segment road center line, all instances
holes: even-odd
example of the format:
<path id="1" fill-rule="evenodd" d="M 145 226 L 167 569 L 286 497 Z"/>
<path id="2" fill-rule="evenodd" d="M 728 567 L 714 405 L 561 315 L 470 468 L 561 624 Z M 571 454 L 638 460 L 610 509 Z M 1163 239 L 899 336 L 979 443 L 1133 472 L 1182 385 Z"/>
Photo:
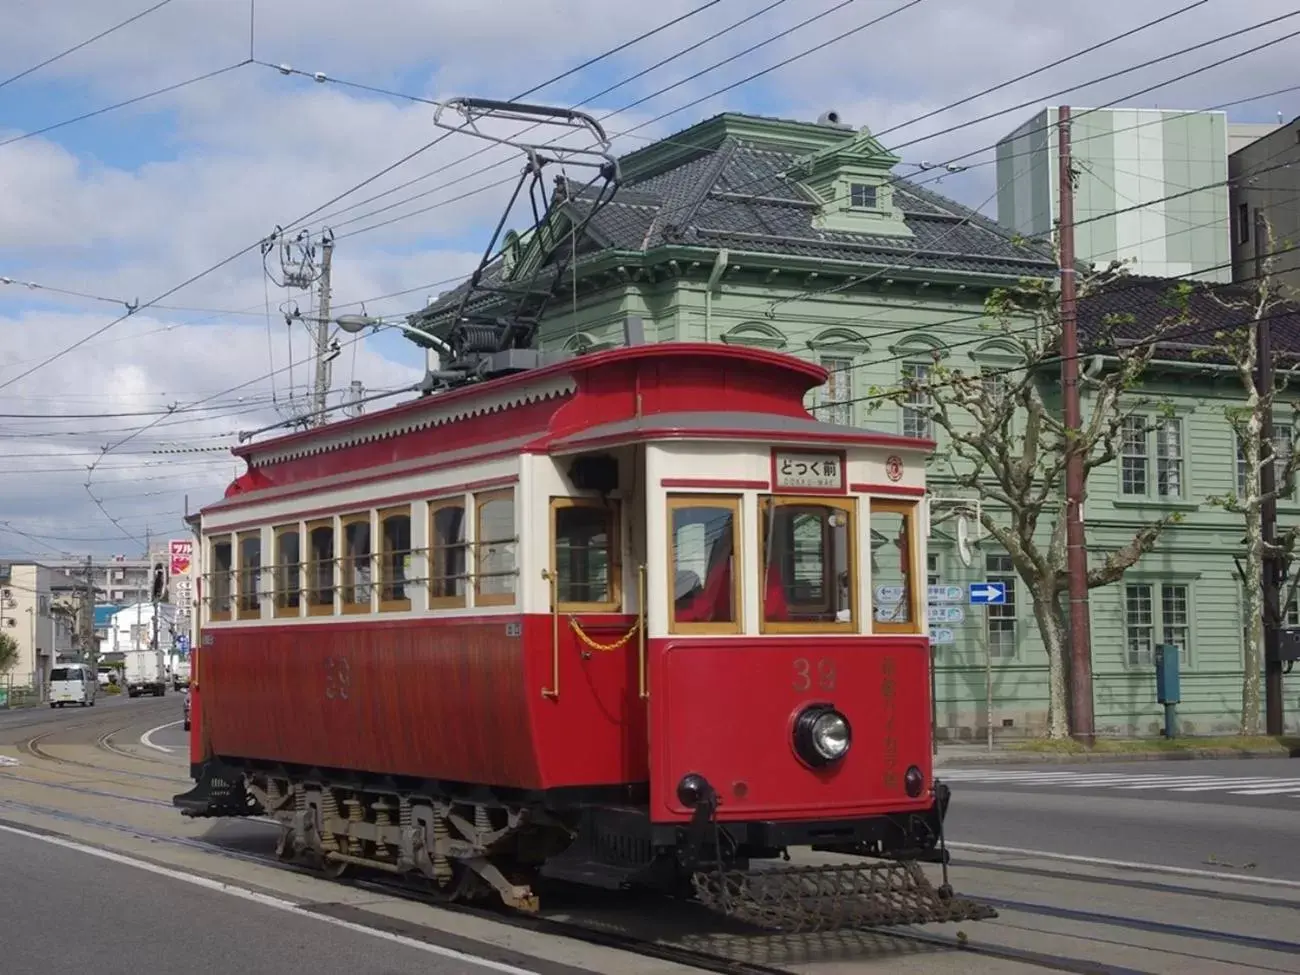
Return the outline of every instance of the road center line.
<path id="1" fill-rule="evenodd" d="M 1300 881 L 1254 876 L 1249 875 L 1093 857 L 971 843 L 949 841 L 945 844 L 949 849 L 973 852 L 1016 856 L 1024 858 L 1035 858 L 1076 863 L 1082 865 L 1195 877 L 1206 879 L 1275 886 L 1300 891 Z M 969 863 L 970 867 L 978 867 L 977 863 Z"/>
<path id="2" fill-rule="evenodd" d="M 538 975 L 531 970 L 517 967 L 353 922 L 339 919 L 313 911 L 286 900 L 232 884 L 186 873 L 59 837 L 45 835 L 0 824 L 1 831 L 93 856 L 254 903 L 410 948 L 415 950 L 509 975 Z"/>
<path id="3" fill-rule="evenodd" d="M 183 724 L 183 719 L 164 724 L 151 729 L 142 734 L 140 738 L 140 743 L 149 748 L 166 753 L 172 753 L 174 749 L 163 746 L 157 744 L 152 741 L 152 736 L 156 733 L 165 729 Z"/>

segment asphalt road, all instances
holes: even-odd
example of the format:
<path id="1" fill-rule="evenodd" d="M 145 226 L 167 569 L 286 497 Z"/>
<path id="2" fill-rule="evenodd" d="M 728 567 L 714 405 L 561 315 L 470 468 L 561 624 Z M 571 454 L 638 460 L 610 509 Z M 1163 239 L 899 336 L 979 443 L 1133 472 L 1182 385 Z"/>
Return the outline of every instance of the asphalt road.
<path id="1" fill-rule="evenodd" d="M 1279 759 L 1035 766 L 1009 766 L 981 769 L 964 766 L 940 770 L 954 791 L 948 819 L 948 835 L 957 857 L 966 843 L 1300 881 L 1300 849 L 1294 841 L 1300 818 L 1300 760 Z"/>
<path id="2" fill-rule="evenodd" d="M 317 975 L 352 975 L 381 972 L 385 975 L 476 975 L 491 970 L 483 965 L 350 929 L 327 916 L 309 917 L 240 899 L 184 881 L 0 830 L 0 917 L 5 918 L 0 940 L 0 969 L 8 975 L 28 975 L 52 970 L 93 972 L 97 975 L 137 975 L 141 972 L 239 972 L 243 975 L 280 975 L 287 970 L 310 971 Z"/>

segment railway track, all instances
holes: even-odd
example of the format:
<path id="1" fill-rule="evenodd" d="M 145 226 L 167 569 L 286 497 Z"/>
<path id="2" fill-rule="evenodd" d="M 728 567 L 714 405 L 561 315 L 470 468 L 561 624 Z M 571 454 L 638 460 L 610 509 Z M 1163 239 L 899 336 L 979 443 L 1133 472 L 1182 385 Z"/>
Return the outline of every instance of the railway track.
<path id="1" fill-rule="evenodd" d="M 812 956 L 826 951 L 842 961 L 958 952 L 1026 965 L 1045 971 L 1072 973 L 1076 975 L 1147 975 L 1133 970 L 1078 958 L 981 943 L 970 939 L 905 930 L 839 932 L 833 935 L 779 935 L 771 932 L 737 929 L 734 925 L 721 937 L 731 951 L 665 942 L 591 923 L 511 912 L 506 907 L 442 903 L 412 882 L 362 870 L 339 878 L 325 877 L 313 866 L 283 861 L 270 852 L 254 852 L 210 839 L 189 839 L 44 806 L 0 799 L 0 808 L 8 806 L 66 821 L 152 840 L 157 843 L 200 850 L 222 858 L 254 864 L 422 904 L 434 909 L 498 923 L 540 934 L 553 936 L 727 975 L 807 975 L 782 965 L 810 965 L 824 959 Z M 98 797 L 94 791 L 67 785 L 68 790 Z M 795 957 L 783 961 L 771 958 L 782 954 Z M 273 847 L 273 835 L 268 832 L 267 847 Z M 660 908 L 664 905 L 664 898 L 652 898 Z M 839 944 L 828 944 L 828 938 L 836 938 Z M 753 958 L 755 954 L 767 955 L 766 959 Z"/>

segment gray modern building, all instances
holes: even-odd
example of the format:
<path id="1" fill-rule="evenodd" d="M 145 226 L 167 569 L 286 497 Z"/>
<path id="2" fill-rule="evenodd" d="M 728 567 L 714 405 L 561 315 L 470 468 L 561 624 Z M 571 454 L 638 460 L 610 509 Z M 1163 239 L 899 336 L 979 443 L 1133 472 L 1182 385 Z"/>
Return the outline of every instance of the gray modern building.
<path id="1" fill-rule="evenodd" d="M 1262 246 L 1265 252 L 1286 250 L 1300 242 L 1300 117 L 1286 124 L 1272 127 L 1270 132 L 1232 153 L 1229 159 L 1229 173 L 1231 177 L 1232 249 L 1234 279 L 1245 282 L 1255 278 L 1256 246 Z M 1277 283 L 1290 291 L 1289 298 L 1300 298 L 1300 251 L 1278 254 L 1273 260 Z M 1266 218 L 1272 237 L 1272 246 L 1260 238 L 1255 227 L 1256 218 Z"/>
<path id="2" fill-rule="evenodd" d="M 1229 142 L 1246 141 L 1253 135 L 1228 122 L 1225 112 L 1142 109 L 1072 109 L 1072 148 L 1077 176 L 1075 200 L 1076 248 L 1079 259 L 1103 265 L 1113 260 L 1125 260 L 1130 273 L 1223 282 L 1232 280 L 1228 183 Z M 998 221 L 1024 236 L 1051 237 L 1059 212 L 1058 108 L 1046 108 L 997 143 Z"/>

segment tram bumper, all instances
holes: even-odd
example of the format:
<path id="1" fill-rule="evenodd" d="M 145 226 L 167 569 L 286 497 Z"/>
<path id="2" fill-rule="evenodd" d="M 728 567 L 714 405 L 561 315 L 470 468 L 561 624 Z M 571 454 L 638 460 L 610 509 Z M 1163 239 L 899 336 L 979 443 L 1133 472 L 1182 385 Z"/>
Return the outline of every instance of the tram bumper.
<path id="1" fill-rule="evenodd" d="M 970 899 L 957 897 L 945 886 L 934 888 L 917 861 L 886 861 L 870 864 L 843 864 L 722 871 L 699 870 L 691 877 L 697 900 L 704 906 L 731 919 L 784 933 L 805 933 L 991 919 L 997 917 L 996 909 Z"/>
<path id="2" fill-rule="evenodd" d="M 185 816 L 195 818 L 245 817 L 262 815 L 263 811 L 257 801 L 246 789 L 243 772 L 214 759 L 209 759 L 193 767 L 191 774 L 196 781 L 194 787 L 187 792 L 174 795 L 171 803 Z"/>

